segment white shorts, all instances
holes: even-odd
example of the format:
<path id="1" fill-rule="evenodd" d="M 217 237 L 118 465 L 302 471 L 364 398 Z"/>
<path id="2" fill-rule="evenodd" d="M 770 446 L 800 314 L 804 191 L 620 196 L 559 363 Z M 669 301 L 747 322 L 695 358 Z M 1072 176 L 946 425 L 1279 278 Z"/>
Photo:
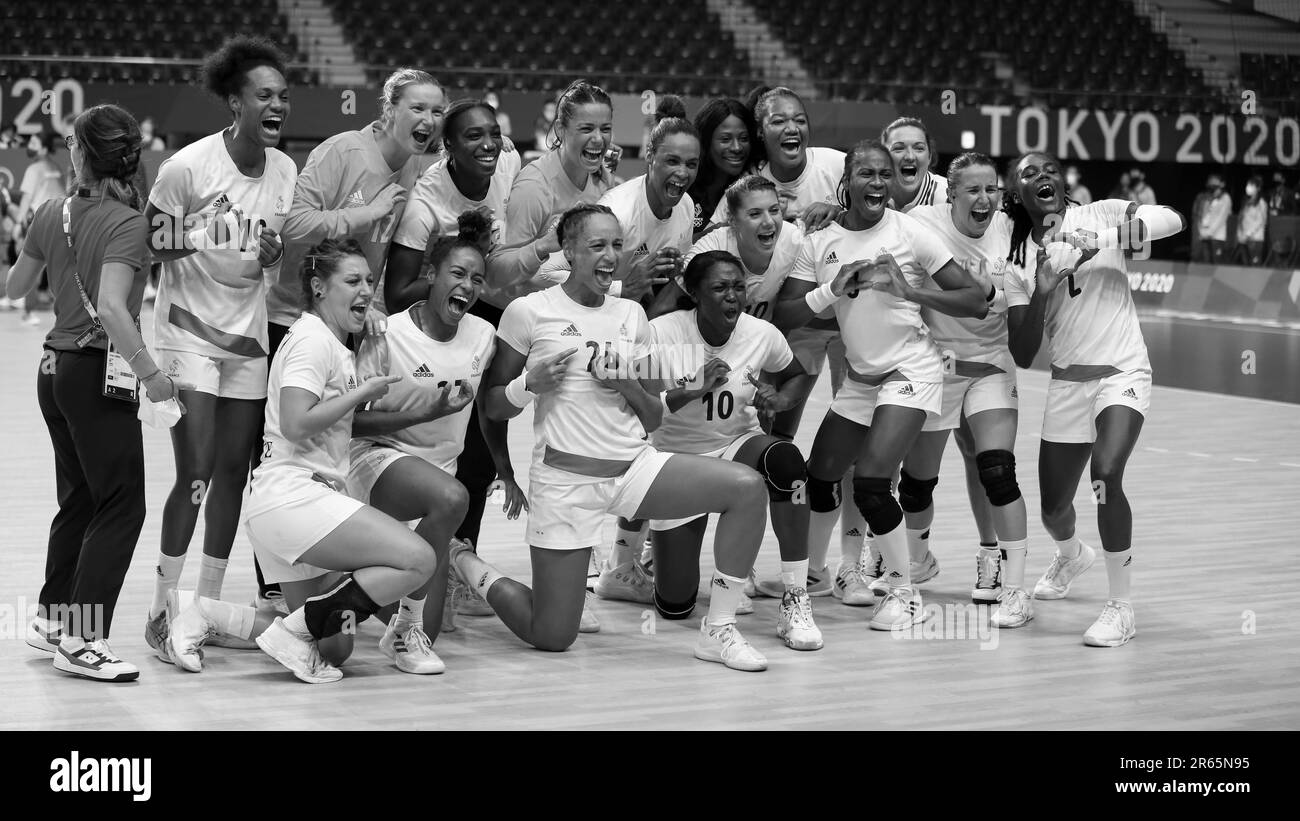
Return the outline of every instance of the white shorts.
<path id="1" fill-rule="evenodd" d="M 245 357 L 218 359 L 191 352 L 166 349 L 158 349 L 156 361 L 171 377 L 194 385 L 194 390 L 222 398 L 258 400 L 267 398 L 268 366 L 266 357 Z"/>
<path id="2" fill-rule="evenodd" d="M 1119 405 L 1132 408 L 1145 417 L 1150 405 L 1152 379 L 1150 371 L 1130 371 L 1085 382 L 1076 382 L 1054 379 L 1050 380 L 1044 414 L 1041 438 L 1045 441 L 1063 443 L 1093 443 L 1097 439 L 1096 420 L 1101 411 L 1110 406 Z"/>
<path id="3" fill-rule="evenodd" d="M 390 446 L 364 439 L 353 439 L 350 448 L 350 467 L 347 479 L 347 491 L 349 495 L 367 504 L 371 504 L 370 498 L 371 492 L 382 474 L 394 463 L 404 457 L 424 458 Z M 429 463 L 434 467 L 454 477 L 457 469 L 456 459 L 452 459 L 449 465 Z"/>
<path id="4" fill-rule="evenodd" d="M 945 377 L 942 389 L 943 397 L 940 415 L 928 417 L 922 429 L 926 432 L 958 429 L 963 413 L 968 417 L 986 410 L 1005 409 L 1018 410 L 1018 392 L 1015 374 L 1002 372 L 976 377 L 950 375 Z"/>
<path id="5" fill-rule="evenodd" d="M 761 432 L 749 432 L 742 435 L 726 446 L 707 453 L 693 455 L 726 460 L 733 460 L 738 452 L 744 444 L 756 437 L 766 435 Z M 685 518 L 664 520 L 651 519 L 649 525 L 650 529 L 656 531 L 664 531 L 676 528 L 708 515 L 706 512 Z"/>
<path id="6" fill-rule="evenodd" d="M 618 477 L 596 481 L 573 473 L 573 482 L 552 481 L 563 476 L 563 472 L 552 469 L 546 470 L 546 480 L 539 479 L 536 470 L 530 478 L 528 493 L 528 543 L 532 546 L 549 549 L 566 550 L 589 548 L 601 543 L 603 523 L 609 515 L 634 518 L 651 486 L 666 463 L 673 455 L 647 446 L 640 452 L 626 471 Z"/>
<path id="7" fill-rule="evenodd" d="M 849 378 L 844 384 L 832 403 L 831 410 L 841 417 L 865 426 L 871 426 L 875 408 L 879 405 L 895 405 L 922 410 L 927 414 L 927 419 L 938 415 L 942 408 L 943 396 L 943 382 L 930 383 L 909 381 L 904 379 L 892 380 L 874 386 Z"/>
<path id="8" fill-rule="evenodd" d="M 300 561 L 299 557 L 366 505 L 357 500 L 317 482 L 307 480 L 296 487 L 291 501 L 248 517 L 245 522 L 245 530 L 257 556 L 265 581 L 272 583 L 308 580 L 332 572 Z"/>

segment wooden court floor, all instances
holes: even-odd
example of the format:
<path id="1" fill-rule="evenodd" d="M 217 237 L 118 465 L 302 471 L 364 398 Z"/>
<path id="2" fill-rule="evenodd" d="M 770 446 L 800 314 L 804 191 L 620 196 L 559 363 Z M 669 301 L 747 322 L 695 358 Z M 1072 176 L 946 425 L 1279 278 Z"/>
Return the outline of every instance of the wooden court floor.
<path id="1" fill-rule="evenodd" d="M 821 597 L 814 606 L 827 646 L 814 654 L 788 651 L 774 635 L 777 601 L 761 598 L 740 628 L 771 660 L 765 674 L 738 673 L 691 657 L 698 621 L 667 622 L 640 604 L 601 603 L 602 630 L 558 655 L 529 650 L 494 618 L 466 619 L 435 643 L 449 670 L 439 677 L 419 677 L 398 673 L 377 650 L 380 624 L 364 624 L 341 683 L 313 687 L 300 683 L 262 653 L 209 648 L 205 673 L 187 675 L 151 657 L 142 638 L 159 538 L 161 507 L 173 474 L 168 434 L 146 429 L 149 513 L 118 607 L 112 647 L 143 670 L 137 683 L 111 686 L 64 676 L 21 638 L 41 582 L 46 531 L 55 508 L 51 448 L 35 402 L 35 374 L 49 314 L 40 328 L 22 326 L 14 313 L 0 313 L 0 496 L 3 506 L 0 548 L 0 728 L 7 729 L 858 729 L 1300 729 L 1300 658 L 1293 615 L 1300 577 L 1300 406 L 1160 388 L 1125 481 L 1135 512 L 1137 638 L 1123 649 L 1085 648 L 1080 637 L 1105 602 L 1106 578 L 1101 561 L 1076 583 L 1068 600 L 1038 603 L 1035 620 L 1023 629 L 994 633 L 965 620 L 976 544 L 956 450 L 951 445 L 936 494 L 937 514 L 932 539 L 943 572 L 924 588 L 925 603 L 947 611 L 948 619 L 904 640 L 866 629 L 867 612 Z M 1046 379 L 1042 372 L 1021 372 L 1022 421 L 1017 453 L 1030 514 L 1029 579 L 1034 580 L 1050 561 L 1051 545 L 1037 520 L 1036 455 Z M 515 578 L 528 578 L 523 525 L 489 509 L 480 552 Z M 241 533 L 225 581 L 225 598 L 246 603 L 254 594 L 250 547 Z M 512 453 L 522 479 L 532 439 L 528 413 L 511 428 Z M 830 396 L 824 381 L 813 396 L 798 442 L 806 450 Z M 1093 505 L 1085 482 L 1077 496 L 1081 537 L 1099 547 Z M 779 566 L 775 540 L 769 532 L 759 560 L 760 575 L 775 575 Z M 202 520 L 181 585 L 195 585 Z"/>

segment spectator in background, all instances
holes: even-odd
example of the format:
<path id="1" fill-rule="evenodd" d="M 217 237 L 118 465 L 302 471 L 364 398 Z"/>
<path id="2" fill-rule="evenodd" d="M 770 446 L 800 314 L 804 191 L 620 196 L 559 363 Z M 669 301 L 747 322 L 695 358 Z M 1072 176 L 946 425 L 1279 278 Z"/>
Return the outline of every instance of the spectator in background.
<path id="1" fill-rule="evenodd" d="M 0 125 L 0 150 L 19 148 L 20 144 L 15 125 L 11 122 Z"/>
<path id="2" fill-rule="evenodd" d="M 1156 197 L 1152 188 L 1146 183 L 1144 172 L 1139 168 L 1132 168 L 1129 173 L 1129 177 L 1131 184 L 1131 194 L 1130 199 L 1144 205 L 1157 205 Z"/>
<path id="3" fill-rule="evenodd" d="M 483 100 L 494 109 L 496 113 L 496 119 L 501 131 L 502 137 L 509 138 L 512 136 L 512 126 L 510 116 L 502 110 L 499 98 L 495 91 L 488 91 Z"/>
<path id="4" fill-rule="evenodd" d="M 151 117 L 146 117 L 140 123 L 140 127 L 142 139 L 142 147 L 146 150 L 166 150 L 166 144 L 163 138 L 155 133 L 155 123 Z"/>
<path id="5" fill-rule="evenodd" d="M 1262 188 L 1262 178 L 1258 175 L 1253 175 L 1246 184 L 1237 225 L 1238 256 L 1249 265 L 1259 265 L 1262 261 L 1265 244 L 1266 226 L 1269 214 L 1269 209 L 1261 194 Z"/>
<path id="6" fill-rule="evenodd" d="M 25 171 L 20 187 L 21 194 L 13 228 L 11 233 L 17 255 L 21 253 L 27 231 L 38 208 L 48 200 L 63 197 L 66 193 L 64 172 L 53 157 L 63 139 L 53 131 L 47 131 L 40 134 L 33 134 L 26 143 L 27 156 L 33 161 Z M 23 309 L 22 322 L 35 326 L 41 322 L 31 311 L 27 297 L 12 300 L 12 307 Z M 47 297 L 46 281 L 42 278 L 40 302 Z"/>
<path id="7" fill-rule="evenodd" d="M 1122 172 L 1115 186 L 1111 191 L 1107 198 L 1114 199 L 1133 200 L 1134 198 L 1132 191 L 1130 175 Z"/>
<path id="8" fill-rule="evenodd" d="M 1204 206 L 1198 218 L 1199 238 L 1193 259 L 1203 262 L 1217 264 L 1223 262 L 1223 250 L 1227 235 L 1227 221 L 1232 212 L 1231 197 L 1227 194 L 1223 177 L 1215 172 L 1207 178 L 1206 189 L 1208 196 L 1203 202 Z"/>
<path id="9" fill-rule="evenodd" d="M 1089 189 L 1082 184 L 1080 172 L 1076 166 L 1067 166 L 1066 173 L 1067 196 L 1078 205 L 1089 205 L 1093 200 Z"/>
<path id="10" fill-rule="evenodd" d="M 1270 215 L 1287 215 L 1294 214 L 1297 209 L 1297 199 L 1295 190 L 1286 185 L 1285 178 L 1281 171 L 1276 171 L 1273 176 L 1274 185 L 1268 196 L 1268 206 Z"/>
<path id="11" fill-rule="evenodd" d="M 541 113 L 534 123 L 534 142 L 533 151 L 529 159 L 535 159 L 547 150 L 554 133 L 556 114 L 556 102 L 547 100 Z"/>

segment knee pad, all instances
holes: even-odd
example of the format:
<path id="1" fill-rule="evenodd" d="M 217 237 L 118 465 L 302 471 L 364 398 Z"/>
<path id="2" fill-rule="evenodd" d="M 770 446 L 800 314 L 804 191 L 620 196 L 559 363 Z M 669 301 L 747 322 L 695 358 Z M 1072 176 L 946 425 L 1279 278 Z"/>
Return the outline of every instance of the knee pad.
<path id="1" fill-rule="evenodd" d="M 977 454 L 976 461 L 980 480 L 991 504 L 995 506 L 1003 506 L 1021 498 L 1021 493 L 1015 474 L 1015 458 L 1012 452 L 1004 450 L 991 450 Z"/>
<path id="2" fill-rule="evenodd" d="M 770 501 L 789 501 L 798 490 L 806 485 L 808 480 L 805 460 L 797 447 L 791 442 L 782 440 L 773 443 L 764 450 L 758 461 L 758 472 L 765 477 Z"/>
<path id="3" fill-rule="evenodd" d="M 891 492 L 891 480 L 887 478 L 865 478 L 855 477 L 853 481 L 854 501 L 866 520 L 873 534 L 889 533 L 899 526 L 903 519 L 903 512 Z"/>
<path id="4" fill-rule="evenodd" d="M 825 480 L 814 477 L 809 474 L 807 480 L 807 497 L 812 511 L 821 513 L 832 512 L 838 509 L 841 504 L 841 498 L 840 479 L 830 480 Z"/>
<path id="5" fill-rule="evenodd" d="M 939 481 L 937 476 L 927 480 L 918 479 L 910 475 L 907 471 L 903 469 L 898 486 L 898 501 L 902 510 L 908 513 L 919 513 L 929 508 L 932 504 L 933 491 Z"/>
<path id="6" fill-rule="evenodd" d="M 307 599 L 304 606 L 304 614 L 310 634 L 317 639 L 323 639 L 337 634 L 346 628 L 351 629 L 363 622 L 380 608 L 350 575 L 330 592 Z"/>
<path id="7" fill-rule="evenodd" d="M 669 602 L 662 598 L 656 588 L 654 592 L 654 603 L 657 613 L 665 619 L 674 620 L 683 620 L 690 616 L 695 606 L 698 593 L 692 593 L 687 600 L 679 602 Z"/>

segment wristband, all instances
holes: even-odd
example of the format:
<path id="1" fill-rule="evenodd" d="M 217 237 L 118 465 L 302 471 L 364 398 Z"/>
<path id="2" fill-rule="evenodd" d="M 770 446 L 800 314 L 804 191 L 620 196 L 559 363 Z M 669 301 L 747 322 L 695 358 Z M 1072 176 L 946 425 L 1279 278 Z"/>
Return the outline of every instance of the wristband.
<path id="1" fill-rule="evenodd" d="M 616 280 L 611 283 L 608 293 L 609 296 L 614 297 L 621 297 L 623 286 L 623 282 L 620 280 Z"/>
<path id="2" fill-rule="evenodd" d="M 831 283 L 826 283 L 805 295 L 805 301 L 814 314 L 818 314 L 830 307 L 841 298 L 834 294 Z"/>
<path id="3" fill-rule="evenodd" d="M 526 388 L 527 371 L 526 370 L 508 384 L 505 391 L 506 398 L 516 407 L 522 410 L 538 397 Z"/>

